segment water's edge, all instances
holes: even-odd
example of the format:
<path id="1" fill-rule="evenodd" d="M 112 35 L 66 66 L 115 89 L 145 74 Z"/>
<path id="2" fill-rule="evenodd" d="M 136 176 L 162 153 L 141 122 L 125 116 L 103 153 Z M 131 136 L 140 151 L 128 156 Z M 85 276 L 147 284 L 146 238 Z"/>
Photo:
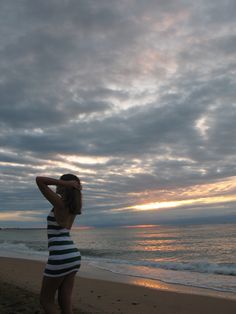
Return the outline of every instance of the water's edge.
<path id="1" fill-rule="evenodd" d="M 191 294 L 202 295 L 233 300 L 236 300 L 236 294 L 231 292 L 218 291 L 213 289 L 205 288 L 201 287 L 201 288 L 193 286 L 176 283 L 168 283 L 164 281 L 160 280 L 147 278 L 140 276 L 135 276 L 127 274 L 119 273 L 114 272 L 107 269 L 103 269 L 99 267 L 94 266 L 89 261 L 83 260 L 81 267 L 77 275 L 79 277 L 98 280 L 108 281 L 120 283 L 131 284 L 148 288 L 166 291 Z M 16 260 L 22 259 L 29 260 L 33 262 L 35 261 L 39 262 L 46 263 L 47 258 L 40 256 L 27 256 L 17 255 L 12 253 L 5 254 L 1 251 L 0 257 L 6 258 L 10 258 Z"/>

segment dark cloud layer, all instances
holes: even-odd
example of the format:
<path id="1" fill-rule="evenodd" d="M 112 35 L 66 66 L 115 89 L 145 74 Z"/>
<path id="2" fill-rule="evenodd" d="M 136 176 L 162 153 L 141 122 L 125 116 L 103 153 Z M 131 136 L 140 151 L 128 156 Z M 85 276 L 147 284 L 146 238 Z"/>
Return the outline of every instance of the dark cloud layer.
<path id="1" fill-rule="evenodd" d="M 0 165 L 1 169 L 0 188 L 1 212 L 20 210 L 43 210 L 42 217 L 48 206 L 36 190 L 34 179 L 37 174 L 57 177 L 64 172 L 78 172 L 84 184 L 84 196 L 87 212 L 81 220 L 85 224 L 100 224 L 99 212 L 107 224 L 151 222 L 168 219 L 169 215 L 179 220 L 178 210 L 171 209 L 155 213 L 135 213 L 119 210 L 141 202 L 162 200 L 184 198 L 191 187 L 230 181 L 236 174 L 235 161 L 235 120 L 236 116 L 235 67 L 236 48 L 235 19 L 236 8 L 235 1 L 203 1 L 197 2 L 180 0 L 116 1 L 101 0 L 35 1 L 23 0 L 19 2 L 0 1 L 0 69 L 1 73 L 0 88 Z M 228 203 L 222 210 L 225 214 L 235 214 L 233 205 Z M 200 209 L 195 208 L 189 217 L 205 217 Z M 209 218 L 219 214 L 217 209 L 206 209 Z M 235 191 L 229 188 L 230 194 L 235 195 Z M 222 189 L 218 194 L 227 192 Z"/>

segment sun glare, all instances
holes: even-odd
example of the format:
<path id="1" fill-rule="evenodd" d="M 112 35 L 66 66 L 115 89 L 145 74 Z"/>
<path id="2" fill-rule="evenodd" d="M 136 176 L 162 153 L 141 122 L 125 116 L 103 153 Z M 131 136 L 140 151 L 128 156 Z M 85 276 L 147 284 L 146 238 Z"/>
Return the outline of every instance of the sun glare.
<path id="1" fill-rule="evenodd" d="M 85 156 L 70 155 L 68 156 L 64 155 L 60 155 L 62 158 L 69 162 L 73 162 L 83 164 L 91 165 L 98 164 L 102 164 L 106 163 L 109 159 L 110 158 L 104 157 L 99 157 L 93 156 L 95 157 Z"/>
<path id="2" fill-rule="evenodd" d="M 3 221 L 38 221 L 41 220 L 37 217 L 32 217 L 40 212 L 32 211 L 15 211 L 13 212 L 4 212 L 0 213 L 0 220 Z"/>
<path id="3" fill-rule="evenodd" d="M 132 228 L 130 229 L 135 228 L 146 228 L 144 229 L 148 228 L 152 228 L 157 226 L 159 225 L 149 224 L 145 224 L 141 225 L 127 225 L 122 227 L 125 228 L 129 228 L 127 229 Z"/>
<path id="4" fill-rule="evenodd" d="M 141 210 L 152 210 L 168 208 L 175 208 L 183 206 L 192 205 L 215 204 L 219 203 L 232 202 L 236 201 L 236 195 L 231 195 L 229 196 L 225 196 L 209 197 L 194 199 L 183 200 L 177 201 L 155 202 L 139 205 L 137 205 L 130 207 L 130 209 L 143 211 Z"/>

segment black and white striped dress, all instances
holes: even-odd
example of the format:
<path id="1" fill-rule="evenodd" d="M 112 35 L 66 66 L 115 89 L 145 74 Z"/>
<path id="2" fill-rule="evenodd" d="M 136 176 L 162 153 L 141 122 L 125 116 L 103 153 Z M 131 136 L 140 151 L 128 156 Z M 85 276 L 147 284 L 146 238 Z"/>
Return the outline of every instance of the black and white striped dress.
<path id="1" fill-rule="evenodd" d="M 54 214 L 54 210 L 52 209 L 47 217 L 47 225 L 48 243 L 49 255 L 47 263 L 44 272 L 44 276 L 55 277 L 60 277 L 68 274 L 72 272 L 76 271 L 80 268 L 81 256 L 79 251 L 76 247 L 73 241 L 70 236 L 70 230 L 66 228 L 61 227 L 56 221 Z"/>

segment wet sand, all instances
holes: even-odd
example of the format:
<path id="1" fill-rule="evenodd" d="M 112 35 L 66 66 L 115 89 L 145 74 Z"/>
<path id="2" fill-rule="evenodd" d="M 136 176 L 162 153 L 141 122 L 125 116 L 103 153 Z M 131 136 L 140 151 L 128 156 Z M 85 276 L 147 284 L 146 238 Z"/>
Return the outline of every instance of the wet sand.
<path id="1" fill-rule="evenodd" d="M 94 275 L 89 267 L 81 267 L 81 271 L 76 278 L 73 297 L 73 301 L 74 313 L 113 314 L 119 313 L 128 314 L 209 314 L 236 314 L 236 296 L 233 294 L 227 294 L 208 291 L 205 289 L 193 289 L 189 287 L 183 287 L 179 285 L 169 285 L 150 280 L 132 278 L 128 276 L 115 276 L 110 277 L 106 275 L 107 271 L 102 271 Z M 22 313 L 39 314 L 43 313 L 38 300 L 44 266 L 44 262 L 22 259 L 0 257 L 0 314 L 13 314 Z"/>

